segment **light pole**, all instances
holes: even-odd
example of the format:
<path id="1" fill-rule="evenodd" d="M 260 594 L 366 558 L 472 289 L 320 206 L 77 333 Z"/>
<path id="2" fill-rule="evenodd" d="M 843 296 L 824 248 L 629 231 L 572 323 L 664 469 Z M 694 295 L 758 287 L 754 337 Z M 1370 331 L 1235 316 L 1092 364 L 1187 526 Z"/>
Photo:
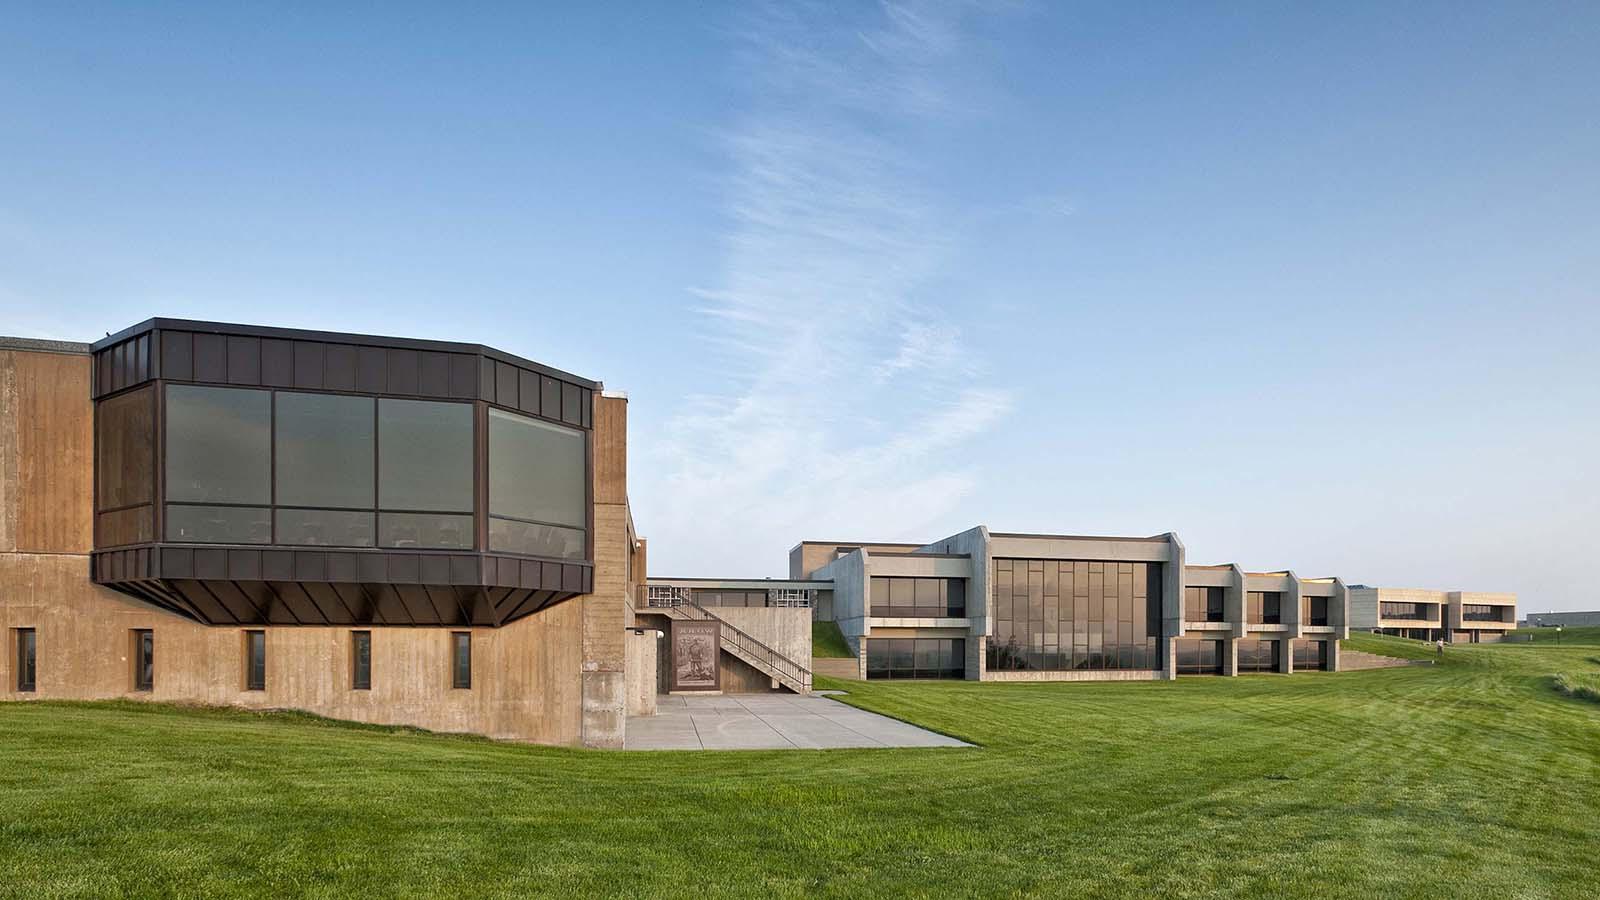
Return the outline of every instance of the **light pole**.
<path id="1" fill-rule="evenodd" d="M 1561 642 L 1561 638 L 1563 627 L 1562 625 L 1557 625 L 1556 630 L 1557 642 L 1559 647 Z"/>

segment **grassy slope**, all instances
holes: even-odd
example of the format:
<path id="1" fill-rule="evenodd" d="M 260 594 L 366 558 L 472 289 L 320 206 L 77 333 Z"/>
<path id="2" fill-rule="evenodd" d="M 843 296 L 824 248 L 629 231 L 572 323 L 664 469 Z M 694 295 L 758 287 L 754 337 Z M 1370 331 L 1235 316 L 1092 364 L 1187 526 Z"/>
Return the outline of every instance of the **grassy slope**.
<path id="1" fill-rule="evenodd" d="M 550 749 L 329 724 L 303 717 L 111 704 L 0 704 L 0 892 L 22 884 L 29 896 L 134 894 L 567 894 L 836 896 L 997 894 L 1329 897 L 1594 896 L 1593 848 L 1600 845 L 1600 708 L 1554 692 L 1551 673 L 1597 671 L 1594 650 L 1488 645 L 1447 649 L 1443 665 L 1349 673 L 1115 684 L 834 683 L 852 691 L 849 701 L 982 743 L 983 749 L 634 755 Z"/>
<path id="2" fill-rule="evenodd" d="M 1517 629 L 1510 633 L 1517 636 L 1531 636 L 1533 643 L 1543 646 L 1600 646 L 1600 626 L 1578 626 L 1563 628 L 1558 638 L 1556 628 L 1550 627 Z"/>
<path id="3" fill-rule="evenodd" d="M 841 632 L 835 622 L 813 621 L 813 656 L 819 658 L 848 658 L 852 656 Z"/>

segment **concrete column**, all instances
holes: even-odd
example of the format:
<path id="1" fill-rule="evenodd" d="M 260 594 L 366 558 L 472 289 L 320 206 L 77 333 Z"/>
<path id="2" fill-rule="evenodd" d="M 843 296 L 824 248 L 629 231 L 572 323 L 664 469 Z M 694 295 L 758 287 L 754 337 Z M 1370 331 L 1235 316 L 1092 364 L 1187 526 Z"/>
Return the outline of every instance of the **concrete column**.
<path id="1" fill-rule="evenodd" d="M 1330 638 L 1329 642 L 1328 657 L 1328 671 L 1337 672 L 1341 670 L 1341 655 L 1339 640 Z"/>
<path id="2" fill-rule="evenodd" d="M 858 643 L 857 657 L 858 663 L 858 678 L 862 680 L 867 680 L 867 643 L 865 639 L 861 639 Z"/>
<path id="3" fill-rule="evenodd" d="M 1278 672 L 1286 674 L 1292 674 L 1294 670 L 1293 665 L 1293 660 L 1292 641 L 1287 638 L 1283 638 L 1280 642 L 1281 645 Z"/>
<path id="4" fill-rule="evenodd" d="M 987 635 L 970 635 L 966 640 L 966 648 L 965 675 L 966 680 L 983 681 L 986 676 L 986 657 Z"/>
<path id="5" fill-rule="evenodd" d="M 1222 674 L 1226 676 L 1238 676 L 1238 639 L 1233 637 L 1223 638 L 1222 658 L 1223 670 Z"/>
<path id="6" fill-rule="evenodd" d="M 627 699 L 626 624 L 628 601 L 630 558 L 634 550 L 630 533 L 626 478 L 627 400 L 622 396 L 601 395 L 594 398 L 592 450 L 594 572 L 593 592 L 573 602 L 582 603 L 581 670 L 580 680 L 582 744 L 592 748 L 620 749 L 624 746 Z"/>
<path id="7" fill-rule="evenodd" d="M 1162 665 L 1161 680 L 1175 680 L 1177 676 L 1176 670 L 1177 642 L 1178 638 L 1165 636 L 1160 639 L 1160 650 Z"/>

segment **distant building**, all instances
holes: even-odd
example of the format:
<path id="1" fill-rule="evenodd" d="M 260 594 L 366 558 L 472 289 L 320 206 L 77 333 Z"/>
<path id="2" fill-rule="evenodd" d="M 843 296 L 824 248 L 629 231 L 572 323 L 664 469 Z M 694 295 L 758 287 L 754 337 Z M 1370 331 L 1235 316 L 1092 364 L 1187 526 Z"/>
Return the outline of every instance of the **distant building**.
<path id="1" fill-rule="evenodd" d="M 1564 612 L 1529 613 L 1526 618 L 1525 623 L 1528 627 L 1581 626 L 1600 626 L 1600 611 L 1572 611 Z"/>
<path id="2" fill-rule="evenodd" d="M 1355 629 L 1428 641 L 1443 640 L 1453 643 L 1477 643 L 1497 641 L 1516 626 L 1517 595 L 1508 593 L 1489 593 L 1401 588 L 1385 588 L 1357 585 L 1350 588 L 1350 626 Z"/>

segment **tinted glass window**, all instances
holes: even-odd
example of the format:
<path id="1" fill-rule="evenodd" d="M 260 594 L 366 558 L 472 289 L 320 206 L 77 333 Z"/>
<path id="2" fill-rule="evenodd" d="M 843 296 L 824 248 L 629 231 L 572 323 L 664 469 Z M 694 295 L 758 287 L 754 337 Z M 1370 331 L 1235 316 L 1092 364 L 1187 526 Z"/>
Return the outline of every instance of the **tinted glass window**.
<path id="1" fill-rule="evenodd" d="M 453 632 L 452 637 L 452 669 L 453 687 L 460 689 L 467 689 L 471 687 L 472 678 L 471 665 L 471 635 L 467 632 Z"/>
<path id="2" fill-rule="evenodd" d="M 265 633 L 261 631 L 247 631 L 246 636 L 247 664 L 247 690 L 259 691 L 265 689 Z"/>
<path id="3" fill-rule="evenodd" d="M 374 513 L 366 512 L 279 508 L 275 514 L 276 542 L 280 544 L 318 546 L 369 547 L 374 546 Z"/>
<path id="4" fill-rule="evenodd" d="M 271 542 L 271 520 L 268 508 L 167 505 L 165 522 L 166 540 L 177 542 L 204 543 L 264 544 Z"/>
<path id="5" fill-rule="evenodd" d="M 147 387 L 100 402 L 95 411 L 97 435 L 98 509 L 109 509 L 149 503 L 153 500 L 153 390 Z"/>
<path id="6" fill-rule="evenodd" d="M 371 690 L 371 633 L 367 631 L 352 632 L 352 658 L 353 662 L 352 687 L 356 690 Z"/>
<path id="7" fill-rule="evenodd" d="M 385 513 L 379 513 L 379 546 L 389 548 L 471 549 L 473 545 L 473 517 L 469 515 L 438 515 L 418 513 Z"/>
<path id="8" fill-rule="evenodd" d="M 374 402 L 371 398 L 280 392 L 276 396 L 275 428 L 276 440 L 276 504 L 290 506 L 337 507 L 369 509 L 374 506 L 374 461 L 375 439 Z"/>
<path id="9" fill-rule="evenodd" d="M 1155 647 L 1160 620 L 1161 589 L 1160 564 L 1069 560 L 995 559 L 991 581 L 990 614 L 994 631 L 987 648 L 987 667 L 992 670 L 1055 670 L 1146 669 L 1160 667 Z M 1198 609 L 1204 612 L 1204 592 L 1186 594 L 1185 601 L 1199 601 Z"/>
<path id="10" fill-rule="evenodd" d="M 505 552 L 568 559 L 584 559 L 587 555 L 584 530 L 491 517 L 489 524 L 490 534 L 489 541 L 491 550 Z"/>
<path id="11" fill-rule="evenodd" d="M 867 660 L 867 675 L 869 679 L 890 678 L 904 679 L 917 678 L 930 679 L 935 678 L 960 679 L 965 677 L 965 640 L 958 638 L 896 638 L 892 639 L 870 639 L 866 640 Z"/>
<path id="12" fill-rule="evenodd" d="M 133 633 L 134 639 L 134 682 L 135 690 L 148 691 L 153 689 L 153 632 L 148 630 L 137 630 Z"/>
<path id="13" fill-rule="evenodd" d="M 491 515 L 582 528 L 587 524 L 586 498 L 587 490 L 585 440 L 582 432 L 557 426 L 492 408 L 489 413 L 489 505 Z"/>
<path id="14" fill-rule="evenodd" d="M 166 386 L 166 499 L 181 501 L 262 504 L 270 502 L 270 442 L 271 394 L 265 391 L 177 385 Z"/>
<path id="15" fill-rule="evenodd" d="M 36 690 L 36 632 L 32 629 L 18 629 L 17 634 L 17 692 L 32 692 Z"/>
<path id="16" fill-rule="evenodd" d="M 472 512 L 473 438 L 472 411 L 470 404 L 387 399 L 379 400 L 379 502 L 382 509 L 448 512 Z"/>

